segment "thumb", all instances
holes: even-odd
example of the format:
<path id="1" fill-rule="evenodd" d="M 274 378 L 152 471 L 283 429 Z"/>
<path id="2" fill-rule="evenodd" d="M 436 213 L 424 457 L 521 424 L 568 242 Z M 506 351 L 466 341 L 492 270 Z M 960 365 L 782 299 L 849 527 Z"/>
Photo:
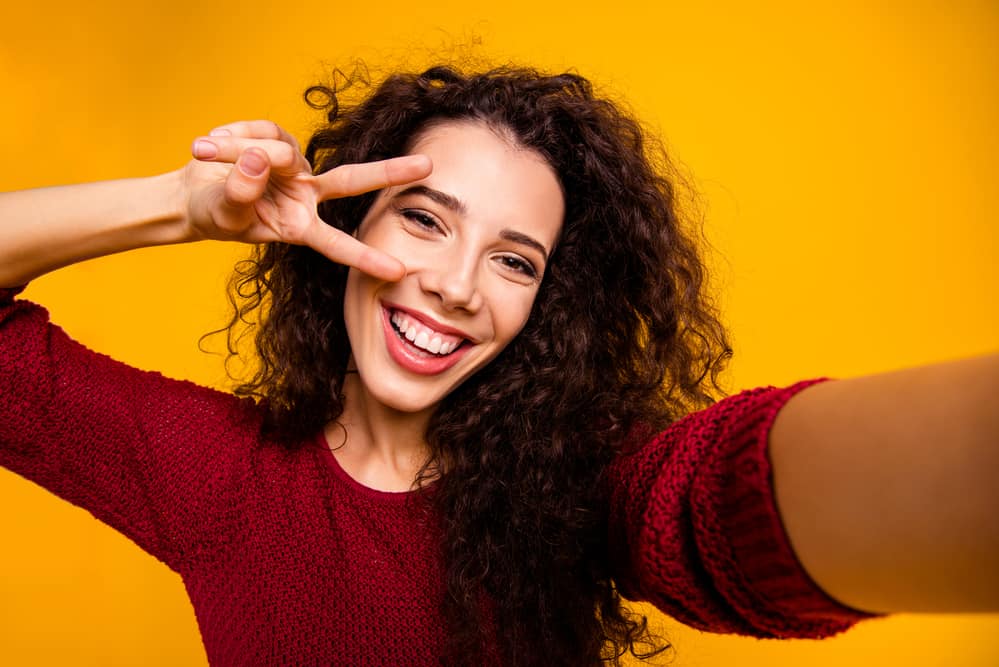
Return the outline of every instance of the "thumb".
<path id="1" fill-rule="evenodd" d="M 239 209 L 243 209 L 251 205 L 262 196 L 266 188 L 270 173 L 270 164 L 267 154 L 262 150 L 255 148 L 249 148 L 241 154 L 227 177 L 224 190 L 224 201 L 227 206 Z"/>
<path id="2" fill-rule="evenodd" d="M 243 152 L 229 172 L 223 185 L 217 212 L 212 218 L 216 227 L 226 234 L 238 234 L 253 225 L 256 218 L 254 206 L 262 197 L 266 189 L 270 171 L 270 165 L 265 152 L 251 148 Z"/>

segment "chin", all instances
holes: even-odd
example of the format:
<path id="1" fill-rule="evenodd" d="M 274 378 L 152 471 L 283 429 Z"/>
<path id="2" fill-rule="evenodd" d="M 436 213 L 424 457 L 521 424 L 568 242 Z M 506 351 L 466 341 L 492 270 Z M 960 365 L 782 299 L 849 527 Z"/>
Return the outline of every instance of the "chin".
<path id="1" fill-rule="evenodd" d="M 375 373 L 374 381 L 370 382 L 360 373 L 360 379 L 363 391 L 374 404 L 382 406 L 387 409 L 398 413 L 413 414 L 423 413 L 434 409 L 446 395 L 449 391 L 442 391 L 437 388 L 425 386 L 425 382 L 418 381 L 398 376 L 392 372 Z"/>
<path id="2" fill-rule="evenodd" d="M 379 399 L 379 402 L 386 407 L 396 412 L 408 414 L 417 414 L 426 412 L 436 408 L 440 401 L 414 400 L 410 397 L 394 395 L 390 395 Z"/>

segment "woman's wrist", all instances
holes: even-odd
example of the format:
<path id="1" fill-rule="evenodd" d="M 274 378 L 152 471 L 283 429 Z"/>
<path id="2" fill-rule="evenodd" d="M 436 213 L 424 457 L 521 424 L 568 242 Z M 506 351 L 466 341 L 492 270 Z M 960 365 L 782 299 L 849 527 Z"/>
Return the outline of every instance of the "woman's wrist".
<path id="1" fill-rule="evenodd" d="M 0 217 L 4 222 L 0 235 L 0 284 L 10 286 L 23 284 L 53 270 L 84 260 L 142 247 L 199 241 L 186 216 L 186 194 L 182 169 L 157 176 L 73 185 L 5 193 L 0 198 Z"/>
<path id="2" fill-rule="evenodd" d="M 193 242 L 205 239 L 191 223 L 189 216 L 189 193 L 186 186 L 185 168 L 142 179 L 141 187 L 149 196 L 144 200 L 150 207 L 141 211 L 135 222 L 142 230 L 141 234 L 146 237 L 149 242 L 142 245 L 164 245 Z"/>

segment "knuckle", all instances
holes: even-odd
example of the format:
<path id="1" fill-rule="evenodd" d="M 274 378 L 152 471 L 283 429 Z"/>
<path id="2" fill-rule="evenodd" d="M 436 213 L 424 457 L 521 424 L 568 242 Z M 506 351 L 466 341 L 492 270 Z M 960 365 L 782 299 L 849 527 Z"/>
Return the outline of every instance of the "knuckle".
<path id="1" fill-rule="evenodd" d="M 298 154 L 291 145 L 281 142 L 277 147 L 272 158 L 272 162 L 275 166 L 283 168 L 291 167 L 296 165 Z"/>
<path id="2" fill-rule="evenodd" d="M 325 249 L 329 255 L 335 254 L 341 249 L 342 244 L 340 235 L 336 233 L 326 234 L 323 243 Z"/>

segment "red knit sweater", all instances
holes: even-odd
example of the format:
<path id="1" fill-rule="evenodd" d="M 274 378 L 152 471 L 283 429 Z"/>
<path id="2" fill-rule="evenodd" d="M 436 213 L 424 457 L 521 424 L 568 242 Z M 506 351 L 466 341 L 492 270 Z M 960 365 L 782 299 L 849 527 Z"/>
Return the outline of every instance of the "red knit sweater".
<path id="1" fill-rule="evenodd" d="M 0 464 L 87 510 L 181 574 L 194 607 L 208 657 L 212 665 L 435 665 L 446 637 L 438 609 L 444 592 L 437 526 L 421 512 L 415 494 L 375 491 L 355 482 L 341 469 L 321 435 L 294 453 L 259 436 L 261 412 L 252 401 L 129 367 L 85 348 L 49 322 L 46 310 L 0 289 Z M 647 599 L 682 622 L 705 630 L 771 637 L 819 637 L 838 632 L 866 616 L 831 601 L 803 572 L 788 544 L 771 496 L 765 439 L 777 411 L 804 383 L 785 389 L 762 389 L 741 393 L 682 420 L 612 466 L 610 539 L 621 591 L 633 599 Z"/>

